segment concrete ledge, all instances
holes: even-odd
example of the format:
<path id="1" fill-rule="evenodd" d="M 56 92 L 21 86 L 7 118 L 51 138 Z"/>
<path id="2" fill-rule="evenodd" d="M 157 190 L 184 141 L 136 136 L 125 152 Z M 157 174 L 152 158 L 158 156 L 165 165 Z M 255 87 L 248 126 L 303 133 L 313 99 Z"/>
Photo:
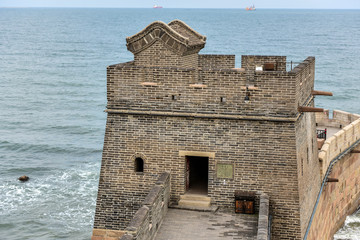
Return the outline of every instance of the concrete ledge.
<path id="1" fill-rule="evenodd" d="M 156 183 L 156 185 L 163 185 L 169 180 L 170 174 L 171 173 L 165 172 L 161 174 Z"/>
<path id="2" fill-rule="evenodd" d="M 257 240 L 268 240 L 269 232 L 269 198 L 267 195 L 263 194 L 260 197 L 259 217 L 258 220 L 258 227 Z"/>
<path id="3" fill-rule="evenodd" d="M 178 209 L 194 211 L 203 212 L 216 212 L 218 210 L 218 206 L 201 207 L 194 207 L 182 206 L 175 204 L 174 204 L 169 207 L 169 208 Z"/>
<path id="4" fill-rule="evenodd" d="M 179 156 L 191 156 L 204 157 L 215 158 L 215 152 L 206 152 L 190 151 L 179 151 Z"/>
<path id="5" fill-rule="evenodd" d="M 91 240 L 107 240 L 118 239 L 124 235 L 125 233 L 125 231 L 119 230 L 99 229 L 93 229 L 93 232 Z"/>
<path id="6" fill-rule="evenodd" d="M 157 185 L 153 187 L 148 194 L 143 202 L 143 205 L 145 205 L 149 207 L 153 205 L 157 197 L 161 194 L 162 186 L 157 186 Z"/>
<path id="7" fill-rule="evenodd" d="M 278 117 L 262 116 L 240 115 L 223 114 L 203 113 L 180 112 L 176 112 L 150 111 L 132 110 L 122 109 L 106 109 L 105 112 L 113 114 L 139 115 L 161 116 L 176 117 L 187 117 L 198 118 L 221 119 L 240 120 L 259 121 L 263 121 L 286 122 L 296 122 L 301 115 L 299 114 L 293 117 Z"/>
<path id="8" fill-rule="evenodd" d="M 133 218 L 130 223 L 126 229 L 126 231 L 135 231 L 140 227 L 144 220 L 146 218 L 149 211 L 149 208 L 146 206 L 142 206 L 135 214 Z"/>

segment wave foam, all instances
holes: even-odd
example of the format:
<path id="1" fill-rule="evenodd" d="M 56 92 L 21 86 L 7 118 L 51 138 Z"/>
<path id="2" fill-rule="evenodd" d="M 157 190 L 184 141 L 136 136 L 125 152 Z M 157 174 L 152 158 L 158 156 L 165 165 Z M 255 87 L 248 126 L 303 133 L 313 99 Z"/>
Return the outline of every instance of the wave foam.
<path id="1" fill-rule="evenodd" d="M 86 238 L 90 237 L 94 215 L 99 174 L 99 164 L 90 163 L 88 164 L 69 169 L 54 169 L 50 170 L 45 173 L 42 171 L 41 176 L 36 177 L 36 172 L 33 172 L 33 176 L 29 182 L 22 183 L 15 179 L 4 179 L 0 184 L 0 215 L 2 216 L 0 220 L 0 232 L 8 233 L 21 231 L 31 239 L 35 238 L 40 239 L 36 234 L 42 232 L 54 233 L 46 239 L 69 238 L 69 236 L 80 235 Z M 64 230 L 59 234 L 59 228 Z"/>

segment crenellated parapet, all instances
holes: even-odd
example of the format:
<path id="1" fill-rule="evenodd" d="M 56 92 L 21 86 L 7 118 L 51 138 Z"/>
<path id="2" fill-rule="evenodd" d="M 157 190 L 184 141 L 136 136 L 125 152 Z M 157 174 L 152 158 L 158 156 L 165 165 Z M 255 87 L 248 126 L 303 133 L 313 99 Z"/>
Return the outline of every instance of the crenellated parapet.
<path id="1" fill-rule="evenodd" d="M 323 179 L 332 161 L 350 148 L 359 141 L 360 137 L 360 115 L 348 113 L 343 111 L 334 110 L 332 119 L 329 118 L 329 112 L 327 109 L 324 113 L 320 113 L 316 114 L 316 120 L 318 125 L 324 127 L 334 127 L 339 128 L 339 131 L 325 141 L 321 148 L 319 152 L 320 169 L 320 173 Z"/>
<path id="2" fill-rule="evenodd" d="M 320 169 L 320 174 L 322 182 L 310 221 L 309 222 L 304 240 L 317 240 L 321 235 L 321 239 L 333 239 L 334 235 L 344 223 L 347 216 L 357 210 L 360 203 L 360 189 L 358 185 L 360 181 L 360 115 L 337 110 L 333 110 L 333 117 L 329 119 L 329 111 L 326 110 L 322 113 L 316 113 L 316 121 L 318 126 L 322 128 L 324 127 L 328 129 L 339 130 L 333 136 L 329 137 L 322 146 L 319 152 L 318 157 Z"/>

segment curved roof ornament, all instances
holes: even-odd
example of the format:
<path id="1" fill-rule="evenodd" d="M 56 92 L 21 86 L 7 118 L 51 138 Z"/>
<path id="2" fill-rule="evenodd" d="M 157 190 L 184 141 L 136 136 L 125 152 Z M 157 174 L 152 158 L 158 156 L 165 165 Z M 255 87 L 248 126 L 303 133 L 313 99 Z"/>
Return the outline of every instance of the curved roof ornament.
<path id="1" fill-rule="evenodd" d="M 197 32 L 184 22 L 180 20 L 176 19 L 172 21 L 168 24 L 168 25 L 172 27 L 173 26 L 177 24 L 178 24 L 189 31 L 193 34 L 198 38 L 201 40 L 206 41 L 206 36 L 202 35 L 201 34 Z"/>
<path id="2" fill-rule="evenodd" d="M 186 55 L 199 52 L 205 45 L 206 37 L 198 33 L 182 21 L 178 20 L 175 20 L 167 24 L 161 21 L 156 21 L 150 24 L 138 33 L 132 36 L 126 38 L 128 50 L 135 54 L 139 53 L 149 47 L 157 41 L 161 41 L 165 46 L 167 48 L 176 53 L 180 55 Z"/>

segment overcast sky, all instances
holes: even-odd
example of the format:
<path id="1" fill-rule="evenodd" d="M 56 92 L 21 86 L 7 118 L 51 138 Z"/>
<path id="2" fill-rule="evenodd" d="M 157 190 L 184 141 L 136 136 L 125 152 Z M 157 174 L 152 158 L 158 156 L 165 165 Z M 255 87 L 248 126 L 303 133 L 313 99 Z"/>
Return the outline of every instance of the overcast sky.
<path id="1" fill-rule="evenodd" d="M 155 4 L 163 6 L 165 8 L 244 8 L 247 6 L 254 4 L 258 9 L 263 8 L 283 8 L 328 9 L 360 9 L 360 0 L 271 0 L 273 1 L 267 0 L 156 0 L 158 1 L 150 0 L 97 0 L 0 0 L 0 7 L 100 7 L 133 8 L 150 8 Z"/>

